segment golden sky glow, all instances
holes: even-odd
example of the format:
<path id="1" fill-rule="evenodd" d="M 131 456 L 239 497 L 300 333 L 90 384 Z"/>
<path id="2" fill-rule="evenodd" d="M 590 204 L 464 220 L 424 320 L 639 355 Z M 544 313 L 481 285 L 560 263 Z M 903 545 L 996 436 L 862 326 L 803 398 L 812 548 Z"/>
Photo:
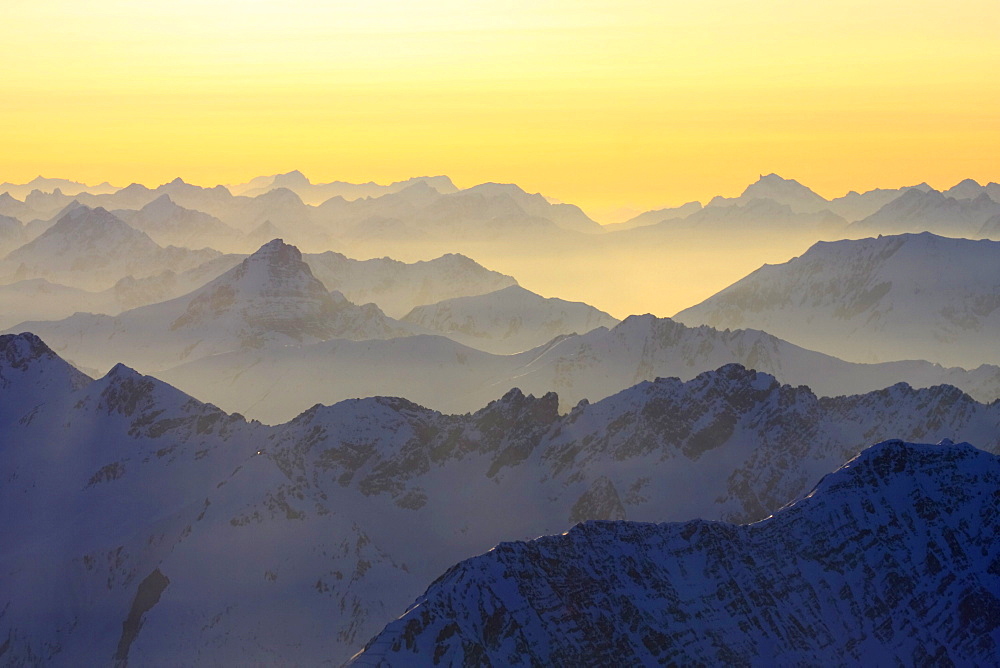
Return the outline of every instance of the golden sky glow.
<path id="1" fill-rule="evenodd" d="M 618 206 L 652 208 L 717 194 L 735 195 L 760 173 L 777 172 L 833 197 L 851 188 L 895 187 L 925 180 L 942 189 L 965 177 L 1000 181 L 1000 1 L 834 2 L 713 0 L 592 2 L 587 0 L 368 2 L 169 0 L 36 0 L 6 3 L 0 29 L 0 60 L 4 69 L 0 108 L 0 181 L 24 182 L 39 174 L 94 182 L 159 184 L 178 176 L 203 185 L 245 181 L 253 176 L 300 169 L 315 182 L 335 179 L 386 182 L 422 174 L 449 174 L 462 188 L 486 180 L 511 182 L 597 211 Z"/>

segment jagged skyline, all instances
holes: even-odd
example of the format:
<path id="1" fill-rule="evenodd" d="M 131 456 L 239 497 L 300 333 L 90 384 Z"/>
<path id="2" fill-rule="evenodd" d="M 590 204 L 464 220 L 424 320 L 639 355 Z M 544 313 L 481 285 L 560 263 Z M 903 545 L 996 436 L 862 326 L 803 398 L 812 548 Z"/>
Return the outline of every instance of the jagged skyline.
<path id="1" fill-rule="evenodd" d="M 179 174 L 200 185 L 246 181 L 255 175 L 301 169 L 318 182 L 339 179 L 385 183 L 417 174 L 449 174 L 460 187 L 495 179 L 578 204 L 599 218 L 621 205 L 644 210 L 733 191 L 762 171 L 792 176 L 829 198 L 853 189 L 906 186 L 925 180 L 941 188 L 968 176 L 984 182 L 1000 180 L 992 157 L 1000 146 L 995 126 L 1000 94 L 989 82 L 1000 59 L 1000 6 L 981 0 L 952 4 L 911 2 L 905 11 L 888 1 L 820 6 L 792 2 L 748 3 L 726 0 L 688 5 L 640 2 L 526 3 L 471 7 L 443 0 L 411 6 L 383 1 L 361 6 L 208 2 L 86 3 L 51 0 L 10 7 L 0 54 L 8 66 L 0 125 L 3 180 L 25 182 L 40 173 L 89 181 L 164 183 Z"/>

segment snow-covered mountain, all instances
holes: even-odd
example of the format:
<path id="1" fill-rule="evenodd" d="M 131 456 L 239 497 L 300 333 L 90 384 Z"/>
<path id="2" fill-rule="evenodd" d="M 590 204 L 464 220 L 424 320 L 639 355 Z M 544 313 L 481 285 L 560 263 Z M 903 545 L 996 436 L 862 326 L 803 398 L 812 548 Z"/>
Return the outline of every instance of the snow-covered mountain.
<path id="1" fill-rule="evenodd" d="M 555 298 L 545 298 L 516 285 L 482 295 L 456 298 L 412 309 L 402 320 L 427 330 L 440 333 L 470 347 L 502 355 L 513 354 L 542 346 L 558 336 L 588 332 L 599 327 L 613 328 L 619 321 L 608 314 L 581 302 L 572 302 Z"/>
<path id="2" fill-rule="evenodd" d="M 499 545 L 490 552 L 450 568 L 399 618 L 378 635 L 350 665 L 783 665 L 902 664 L 993 665 L 1000 662 L 1000 546 L 994 538 L 1000 529 L 1000 459 L 967 445 L 920 445 L 891 441 L 874 445 L 819 484 L 810 496 L 757 524 L 743 526 L 697 521 L 669 524 L 585 523 L 562 535 Z"/>
<path id="3" fill-rule="evenodd" d="M 431 260 L 405 263 L 387 257 L 364 260 L 351 259 L 339 253 L 328 251 L 320 254 L 306 254 L 302 257 L 314 273 L 329 289 L 338 291 L 355 303 L 375 303 L 390 316 L 400 319 L 415 307 L 455 298 L 485 294 L 518 284 L 514 278 L 485 268 L 469 258 L 459 254 L 448 254 Z"/>
<path id="4" fill-rule="evenodd" d="M 105 289 L 126 275 L 142 277 L 156 274 L 168 268 L 181 271 L 194 267 L 218 255 L 217 251 L 206 249 L 198 251 L 174 247 L 161 248 L 146 234 L 131 227 L 103 208 L 91 209 L 84 205 L 72 209 L 38 237 L 7 254 L 0 264 L 0 275 L 10 280 L 40 278 L 88 289 Z"/>
<path id="5" fill-rule="evenodd" d="M 79 313 L 60 321 L 23 323 L 15 329 L 36 331 L 67 359 L 89 368 L 108 369 L 120 360 L 147 371 L 155 371 L 209 355 L 235 350 L 320 341 L 335 337 L 354 338 L 379 338 L 413 333 L 413 328 L 386 317 L 374 304 L 356 306 L 337 293 L 330 293 L 313 275 L 296 248 L 276 238 L 235 267 L 189 294 L 164 302 L 133 309 L 114 316 Z"/>
<path id="6" fill-rule="evenodd" d="M 377 395 L 403 396 L 435 409 L 450 412 L 471 411 L 514 386 L 538 396 L 557 391 L 564 411 L 583 399 L 596 401 L 645 380 L 671 376 L 689 379 L 706 370 L 734 362 L 766 372 L 789 384 L 809 386 L 824 397 L 878 390 L 902 381 L 921 388 L 946 383 L 955 385 L 983 402 L 1000 398 L 1000 367 L 985 365 L 972 371 L 916 361 L 869 364 L 852 363 L 802 348 L 757 330 L 720 331 L 709 327 L 687 327 L 673 320 L 633 315 L 611 329 L 599 328 L 582 335 L 561 337 L 537 349 L 509 356 L 486 354 L 440 336 L 403 337 L 385 341 L 335 341 L 263 351 L 248 350 L 212 356 L 160 372 L 161 378 L 220 407 L 271 423 L 288 420 L 315 403 L 332 403 L 350 398 Z M 296 393 L 280 391 L 288 383 L 294 383 Z"/>
<path id="7" fill-rule="evenodd" d="M 900 359 L 922 359 L 972 369 L 983 363 L 1000 364 L 1000 263 L 1000 241 L 953 239 L 923 233 L 816 244 L 803 255 L 781 265 L 766 265 L 705 301 L 674 316 L 687 324 L 705 324 L 720 328 L 750 327 L 765 330 L 786 340 L 845 359 L 867 362 Z"/>
<path id="8" fill-rule="evenodd" d="M 228 250 L 238 245 L 240 237 L 238 232 L 213 216 L 208 214 L 181 207 L 174 203 L 168 194 L 164 194 L 138 210 L 118 210 L 113 213 L 131 226 L 148 234 L 154 241 L 163 246 L 171 245 L 192 248 L 210 247 L 219 250 Z"/>
<path id="9" fill-rule="evenodd" d="M 788 207 L 795 213 L 818 213 L 829 209 L 829 202 L 812 190 L 793 179 L 786 179 L 774 173 L 766 175 L 760 175 L 759 180 L 748 186 L 739 197 L 729 198 L 718 196 L 713 198 L 705 207 L 742 205 L 758 199 L 767 199 Z"/>
<path id="10" fill-rule="evenodd" d="M 442 415 L 401 399 L 376 398 L 315 407 L 290 423 L 274 427 L 246 422 L 120 365 L 92 383 L 56 357 L 34 336 L 26 334 L 0 338 L 0 465 L 6 474 L 0 496 L 0 636 L 6 638 L 5 661 L 69 665 L 95 661 L 244 664 L 268 660 L 298 664 L 345 661 L 447 567 L 502 542 L 562 531 L 587 519 L 684 520 L 693 517 L 759 519 L 803 494 L 823 475 L 857 453 L 860 444 L 895 434 L 907 439 L 966 439 L 996 453 L 1000 404 L 980 405 L 951 387 L 917 390 L 901 386 L 863 396 L 819 400 L 808 389 L 782 386 L 766 376 L 732 365 L 685 383 L 669 379 L 643 384 L 560 417 L 555 395 L 536 398 L 514 391 L 470 415 Z"/>
<path id="11" fill-rule="evenodd" d="M 847 230 L 847 235 L 854 237 L 878 234 L 894 234 L 928 232 L 945 236 L 975 238 L 987 220 L 1000 214 L 1000 202 L 994 201 L 986 192 L 982 192 L 973 199 L 956 199 L 935 190 L 922 191 L 915 189 L 910 189 L 869 216 L 851 224 Z"/>

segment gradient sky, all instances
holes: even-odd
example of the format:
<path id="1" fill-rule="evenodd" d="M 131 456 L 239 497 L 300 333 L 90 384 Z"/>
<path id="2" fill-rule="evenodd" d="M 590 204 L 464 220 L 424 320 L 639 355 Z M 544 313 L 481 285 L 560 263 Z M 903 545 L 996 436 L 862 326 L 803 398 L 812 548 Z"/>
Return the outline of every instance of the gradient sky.
<path id="1" fill-rule="evenodd" d="M 831 197 L 855 188 L 896 187 L 925 180 L 942 189 L 965 177 L 1000 181 L 1000 7 L 998 0 L 809 2 L 764 0 L 638 1 L 540 0 L 481 3 L 440 0 L 426 2 L 274 0 L 36 0 L 6 3 L 0 30 L 0 59 L 4 69 L 0 111 L 0 181 L 24 182 L 39 174 L 87 181 L 157 185 L 177 176 L 204 185 L 245 181 L 254 176 L 300 169 L 313 180 L 388 181 L 424 174 L 448 174 L 463 188 L 486 180 L 512 182 L 597 212 L 620 206 L 643 209 L 738 193 L 760 173 L 778 172 Z"/>

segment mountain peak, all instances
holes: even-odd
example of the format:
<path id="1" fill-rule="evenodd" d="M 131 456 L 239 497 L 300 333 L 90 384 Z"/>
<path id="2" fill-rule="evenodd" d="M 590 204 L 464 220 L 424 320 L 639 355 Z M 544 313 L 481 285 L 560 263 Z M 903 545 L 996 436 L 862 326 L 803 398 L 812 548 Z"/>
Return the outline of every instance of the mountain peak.
<path id="1" fill-rule="evenodd" d="M 169 194 L 164 193 L 148 203 L 140 210 L 146 213 L 166 213 L 182 208 L 172 200 Z"/>
<path id="2" fill-rule="evenodd" d="M 311 185 L 311 181 L 299 170 L 294 170 L 287 173 L 276 175 L 273 180 L 271 185 L 272 189 L 277 188 L 291 188 Z"/>
<path id="3" fill-rule="evenodd" d="M 284 242 L 282 238 L 276 238 L 264 244 L 248 258 L 267 259 L 268 261 L 280 263 L 301 262 L 302 258 L 301 251 L 295 246 Z"/>
<path id="4" fill-rule="evenodd" d="M 30 332 L 17 334 L 0 335 L 0 359 L 8 368 L 24 368 L 32 361 L 44 356 L 55 356 L 54 352 L 36 335 Z"/>

